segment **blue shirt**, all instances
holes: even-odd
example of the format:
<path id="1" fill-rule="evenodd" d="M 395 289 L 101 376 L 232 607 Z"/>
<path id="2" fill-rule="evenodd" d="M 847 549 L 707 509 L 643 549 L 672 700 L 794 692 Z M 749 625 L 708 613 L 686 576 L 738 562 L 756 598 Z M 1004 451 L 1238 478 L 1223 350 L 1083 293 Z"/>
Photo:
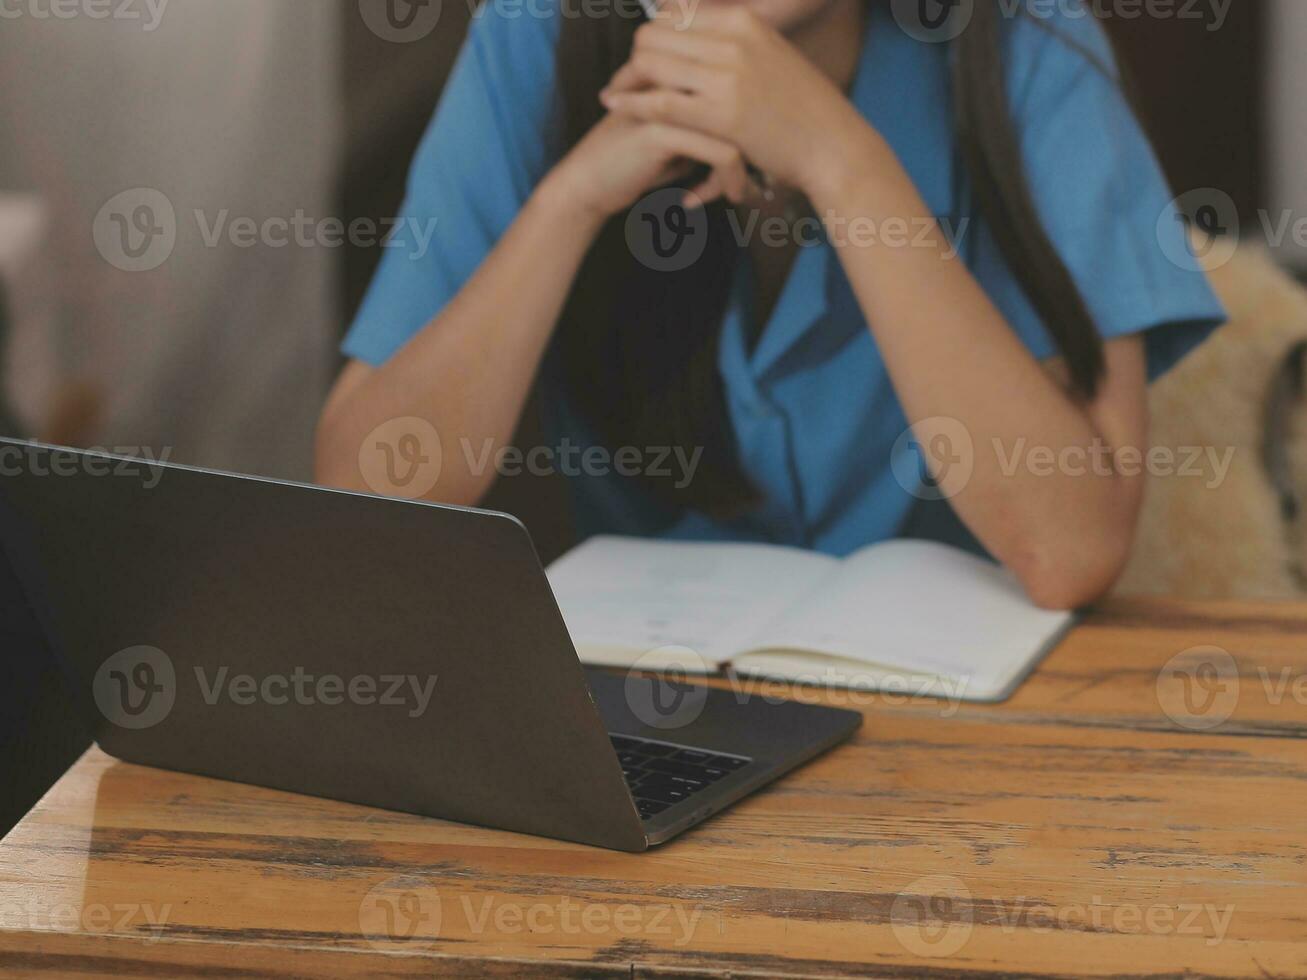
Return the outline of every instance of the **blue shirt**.
<path id="1" fill-rule="evenodd" d="M 772 315 L 754 346 L 749 343 L 749 263 L 743 261 L 723 327 L 719 366 L 740 461 L 765 500 L 756 513 L 725 523 L 698 513 L 671 514 L 628 475 L 592 473 L 572 479 L 579 528 L 586 534 L 604 532 L 687 539 L 763 541 L 796 545 L 838 555 L 899 534 L 922 495 L 891 458 L 908 424 L 868 327 L 830 244 L 820 235 L 798 255 Z M 1165 372 L 1225 318 L 1220 305 L 1197 267 L 1166 258 L 1185 253 L 1182 224 L 1156 159 L 1116 83 L 1110 46 L 1094 18 L 1066 13 L 1044 18 L 1019 17 L 1005 24 L 1009 98 L 1032 192 L 1048 233 L 1079 287 L 1104 339 L 1145 332 L 1150 378 Z M 383 364 L 453 298 L 509 227 L 558 152 L 555 52 L 560 16 L 533 16 L 542 6 L 492 0 L 479 12 L 412 169 L 404 216 L 436 232 L 425 251 L 410 232 L 396 235 L 344 346 L 346 355 L 374 365 Z M 932 212 L 958 229 L 973 205 L 958 173 L 951 115 L 949 45 L 917 41 L 897 27 L 886 3 L 873 3 L 851 100 L 895 150 Z M 1055 345 L 985 227 L 973 221 L 960 238 L 961 253 L 975 277 L 1035 358 L 1056 356 Z M 586 446 L 594 441 L 567 408 L 566 392 L 554 391 L 556 445 Z"/>

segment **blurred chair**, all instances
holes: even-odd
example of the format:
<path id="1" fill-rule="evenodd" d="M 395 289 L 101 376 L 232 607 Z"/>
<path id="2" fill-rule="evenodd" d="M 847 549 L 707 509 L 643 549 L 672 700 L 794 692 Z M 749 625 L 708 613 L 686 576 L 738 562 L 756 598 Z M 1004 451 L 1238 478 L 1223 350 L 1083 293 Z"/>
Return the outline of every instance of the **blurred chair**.
<path id="1" fill-rule="evenodd" d="M 1302 527 L 1307 506 L 1307 409 L 1301 377 L 1307 333 L 1307 291 L 1258 248 L 1244 247 L 1227 263 L 1210 271 L 1212 282 L 1229 311 L 1230 321 L 1151 389 L 1152 446 L 1168 451 L 1172 474 L 1150 474 L 1135 552 L 1118 588 L 1119 593 L 1207 597 L 1285 598 L 1303 596 L 1307 537 Z M 1227 472 L 1212 461 L 1228 457 Z"/>

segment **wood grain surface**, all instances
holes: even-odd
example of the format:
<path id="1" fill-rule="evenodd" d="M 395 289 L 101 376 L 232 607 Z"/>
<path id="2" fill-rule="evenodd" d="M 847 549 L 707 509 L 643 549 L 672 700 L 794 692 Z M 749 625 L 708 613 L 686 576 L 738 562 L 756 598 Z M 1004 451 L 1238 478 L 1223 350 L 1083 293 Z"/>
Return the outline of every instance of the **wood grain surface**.
<path id="1" fill-rule="evenodd" d="M 804 691 L 798 695 L 861 708 L 868 720 L 855 740 L 670 844 L 644 855 L 632 855 L 379 811 L 117 763 L 93 749 L 0 845 L 0 975 L 188 977 L 611 976 L 1150 977 L 1301 977 L 1307 969 L 1307 606 L 1114 601 L 1075 630 L 1007 704 L 988 707 L 912 697 Z"/>

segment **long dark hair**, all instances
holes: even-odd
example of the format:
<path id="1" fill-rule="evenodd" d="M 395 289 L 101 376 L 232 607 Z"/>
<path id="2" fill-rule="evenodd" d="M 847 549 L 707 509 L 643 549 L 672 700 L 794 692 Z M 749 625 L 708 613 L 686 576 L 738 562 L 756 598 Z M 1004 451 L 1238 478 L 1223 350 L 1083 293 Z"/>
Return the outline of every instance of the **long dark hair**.
<path id="1" fill-rule="evenodd" d="M 655 271 L 638 260 L 625 240 L 626 213 L 607 223 L 584 263 L 560 323 L 561 350 L 570 399 L 597 437 L 609 447 L 677 447 L 704 450 L 695 479 L 679 490 L 672 480 L 644 477 L 647 488 L 673 512 L 692 508 L 720 518 L 738 517 L 757 505 L 758 496 L 738 461 L 717 364 L 720 330 L 739 247 L 729 232 L 725 204 L 707 207 L 707 247 L 702 257 L 680 272 Z M 1024 174 L 1016 130 L 1007 104 L 1000 13 L 995 0 L 977 0 L 970 25 L 953 44 L 953 108 L 960 156 L 978 211 L 1066 361 L 1074 395 L 1092 399 L 1104 372 L 1103 344 L 1082 295 L 1043 227 Z M 597 94 L 629 56 L 639 21 L 612 12 L 606 17 L 568 17 L 563 22 L 558 55 L 564 150 L 578 142 L 603 115 Z"/>

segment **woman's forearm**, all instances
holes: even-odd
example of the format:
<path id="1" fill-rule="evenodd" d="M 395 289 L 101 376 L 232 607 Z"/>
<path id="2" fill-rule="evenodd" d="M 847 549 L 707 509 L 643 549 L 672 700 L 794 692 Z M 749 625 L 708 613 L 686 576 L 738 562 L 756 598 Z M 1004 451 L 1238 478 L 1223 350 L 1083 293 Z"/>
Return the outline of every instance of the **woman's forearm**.
<path id="1" fill-rule="evenodd" d="M 1112 449 L 1143 446 L 1147 431 L 1136 431 L 1145 412 L 1120 410 L 1143 391 L 1143 355 L 1135 346 L 1110 350 L 1108 387 L 1117 385 L 1113 399 L 1098 398 L 1099 406 L 1078 404 L 1028 351 L 960 259 L 956 261 L 941 229 L 924 245 L 858 244 L 848 232 L 855 217 L 879 229 L 887 219 L 934 221 L 905 171 L 881 157 L 869 178 L 866 163 L 888 149 L 872 145 L 850 155 L 864 164 L 854 177 L 833 181 L 813 195 L 814 204 L 830 224 L 830 235 L 880 349 L 893 384 L 910 421 L 952 419 L 920 434 L 928 460 L 945 465 L 966 453 L 972 467 L 964 486 L 948 486 L 948 473 L 936 473 L 959 516 L 994 555 L 1017 574 L 1032 597 L 1043 605 L 1065 607 L 1089 602 L 1110 587 L 1127 556 L 1142 491 L 1139 478 L 1123 476 L 1113 468 Z M 1028 466 L 1032 450 L 1054 465 Z M 1069 459 L 1077 464 L 1063 467 L 1057 461 Z"/>
<path id="2" fill-rule="evenodd" d="M 324 411 L 317 438 L 317 481 L 344 489 L 369 490 L 358 461 L 367 436 L 388 420 L 415 417 L 431 424 L 439 435 L 444 454 L 440 478 L 427 497 L 440 503 L 477 504 L 495 481 L 495 467 L 485 464 L 487 445 L 496 452 L 512 438 L 543 355 L 580 266 L 602 223 L 601 217 L 571 204 L 564 191 L 546 179 L 472 278 L 445 309 L 382 368 L 347 371 Z"/>

